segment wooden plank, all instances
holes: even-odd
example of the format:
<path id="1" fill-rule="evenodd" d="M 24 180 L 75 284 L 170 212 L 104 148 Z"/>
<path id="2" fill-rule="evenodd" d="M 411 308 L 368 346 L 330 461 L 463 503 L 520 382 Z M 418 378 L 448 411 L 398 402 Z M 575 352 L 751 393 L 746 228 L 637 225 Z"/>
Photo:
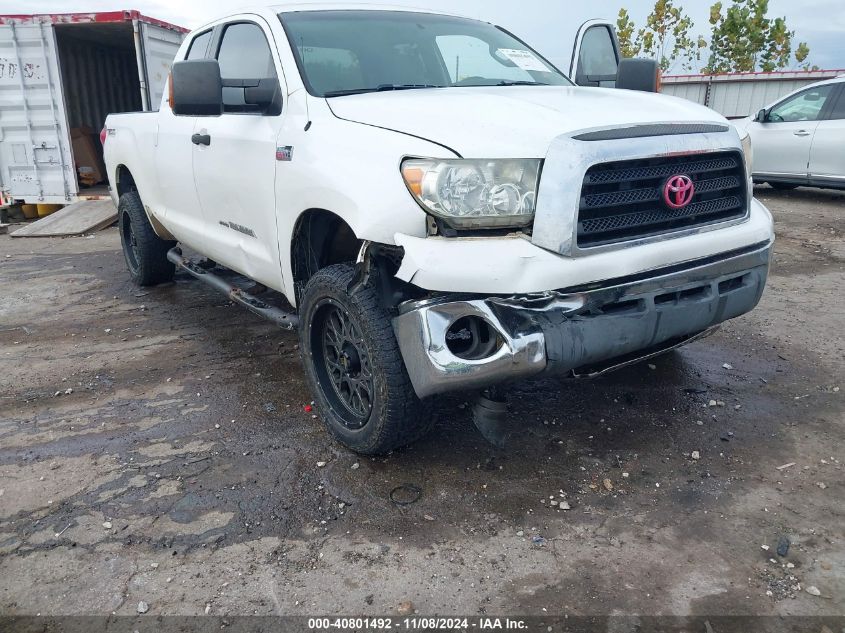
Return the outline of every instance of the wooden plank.
<path id="1" fill-rule="evenodd" d="M 11 237 L 48 237 L 71 236 L 97 231 L 110 225 L 117 219 L 117 213 L 111 198 L 100 200 L 84 200 L 69 205 L 60 210 L 26 226 L 10 234 Z"/>

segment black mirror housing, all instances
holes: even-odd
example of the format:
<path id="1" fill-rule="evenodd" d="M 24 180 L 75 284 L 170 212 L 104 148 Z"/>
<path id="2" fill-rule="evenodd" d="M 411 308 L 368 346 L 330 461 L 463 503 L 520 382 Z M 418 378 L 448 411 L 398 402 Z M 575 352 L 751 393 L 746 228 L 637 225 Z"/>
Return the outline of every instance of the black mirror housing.
<path id="1" fill-rule="evenodd" d="M 649 92 L 659 92 L 659 67 L 656 60 L 640 58 L 623 58 L 619 63 L 617 71 L 616 88 L 642 91 Z"/>
<path id="2" fill-rule="evenodd" d="M 172 66 L 170 81 L 171 107 L 175 115 L 208 116 L 220 116 L 223 111 L 222 86 L 219 65 L 217 60 L 206 59 L 175 62 Z"/>
<path id="3" fill-rule="evenodd" d="M 275 77 L 259 79 L 256 86 L 244 87 L 244 100 L 247 104 L 255 106 L 261 110 L 264 115 L 277 115 L 281 113 L 281 89 L 278 81 Z"/>
<path id="4" fill-rule="evenodd" d="M 757 122 L 763 123 L 766 122 L 767 118 L 767 113 L 766 109 L 760 109 L 757 113 L 754 119 Z"/>

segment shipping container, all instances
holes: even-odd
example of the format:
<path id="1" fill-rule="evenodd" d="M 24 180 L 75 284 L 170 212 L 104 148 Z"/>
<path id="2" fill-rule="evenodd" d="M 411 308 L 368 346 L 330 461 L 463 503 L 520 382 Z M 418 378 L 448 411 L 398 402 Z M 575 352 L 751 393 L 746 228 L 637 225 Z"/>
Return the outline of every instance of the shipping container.
<path id="1" fill-rule="evenodd" d="M 845 74 L 845 69 L 833 70 L 791 71 L 729 73 L 713 75 L 688 75 L 666 76 L 662 78 L 662 93 L 687 99 L 711 108 L 728 118 L 740 118 L 754 115 L 762 108 L 772 104 L 780 98 L 807 85 Z"/>
<path id="2" fill-rule="evenodd" d="M 135 10 L 94 13 L 23 15 L 0 15 L 0 202 L 53 203 L 63 204 L 107 195 L 108 180 L 102 160 L 102 147 L 98 138 L 107 114 L 114 112 L 149 111 L 158 109 L 171 63 L 187 29 L 145 16 Z"/>

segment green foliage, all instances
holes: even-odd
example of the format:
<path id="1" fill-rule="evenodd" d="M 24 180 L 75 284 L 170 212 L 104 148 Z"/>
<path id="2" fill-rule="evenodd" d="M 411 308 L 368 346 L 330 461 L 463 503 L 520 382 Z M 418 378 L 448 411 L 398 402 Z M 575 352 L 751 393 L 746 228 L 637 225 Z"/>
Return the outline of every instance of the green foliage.
<path id="1" fill-rule="evenodd" d="M 617 20 L 617 36 L 620 46 L 621 52 L 624 57 L 635 57 L 639 55 L 642 49 L 642 44 L 637 37 L 636 27 L 634 23 L 630 18 L 626 9 L 620 8 Z"/>
<path id="2" fill-rule="evenodd" d="M 691 69 L 707 45 L 703 37 L 690 35 L 694 22 L 684 13 L 683 9 L 674 5 L 672 0 L 656 0 L 652 11 L 648 17 L 644 27 L 638 29 L 625 8 L 620 9 L 617 20 L 617 34 L 623 55 L 627 57 L 644 56 L 656 59 L 662 71 L 670 71 L 679 61 L 684 69 Z"/>
<path id="3" fill-rule="evenodd" d="M 710 9 L 710 23 L 712 27 L 709 62 L 702 72 L 708 73 L 772 71 L 788 67 L 792 56 L 792 43 L 795 33 L 789 30 L 783 17 L 767 18 L 768 0 L 734 0 L 723 14 L 723 2 L 716 2 Z M 802 42 L 796 47 L 795 60 L 809 70 L 809 64 L 805 63 L 809 52 L 808 44 Z"/>

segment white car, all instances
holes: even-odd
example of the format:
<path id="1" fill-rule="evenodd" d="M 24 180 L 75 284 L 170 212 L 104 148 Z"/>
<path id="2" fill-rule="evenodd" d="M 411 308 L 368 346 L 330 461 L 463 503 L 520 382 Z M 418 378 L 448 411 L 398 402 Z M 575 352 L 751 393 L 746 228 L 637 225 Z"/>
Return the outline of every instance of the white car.
<path id="1" fill-rule="evenodd" d="M 845 188 L 845 76 L 814 84 L 796 91 L 758 112 L 756 116 L 736 123 L 750 134 L 753 142 L 753 179 L 755 183 L 767 182 L 776 189 L 790 189 L 800 186 L 809 186 L 831 188 Z"/>
<path id="2" fill-rule="evenodd" d="M 474 409 L 480 429 L 495 427 L 505 409 L 495 385 L 542 374 L 593 376 L 698 339 L 722 322 L 752 310 L 764 292 L 773 240 L 772 217 L 751 194 L 748 139 L 712 110 L 684 100 L 639 91 L 577 86 L 542 56 L 504 29 L 477 20 L 414 10 L 350 9 L 270 8 L 237 14 L 205 25 L 186 38 L 173 65 L 166 98 L 157 113 L 109 115 L 102 137 L 128 270 L 137 284 L 150 285 L 173 279 L 176 266 L 213 286 L 250 310 L 299 333 L 303 364 L 320 413 L 329 430 L 346 446 L 363 453 L 382 453 L 413 440 L 431 426 L 430 401 L 446 391 L 486 390 Z M 616 44 L 608 24 L 592 22 L 578 28 L 571 69 L 588 83 L 632 86 L 646 78 L 654 88 L 654 65 L 620 62 L 614 47 L 594 58 L 586 51 Z M 186 259 L 176 242 L 283 295 L 299 314 L 288 313 Z"/>

